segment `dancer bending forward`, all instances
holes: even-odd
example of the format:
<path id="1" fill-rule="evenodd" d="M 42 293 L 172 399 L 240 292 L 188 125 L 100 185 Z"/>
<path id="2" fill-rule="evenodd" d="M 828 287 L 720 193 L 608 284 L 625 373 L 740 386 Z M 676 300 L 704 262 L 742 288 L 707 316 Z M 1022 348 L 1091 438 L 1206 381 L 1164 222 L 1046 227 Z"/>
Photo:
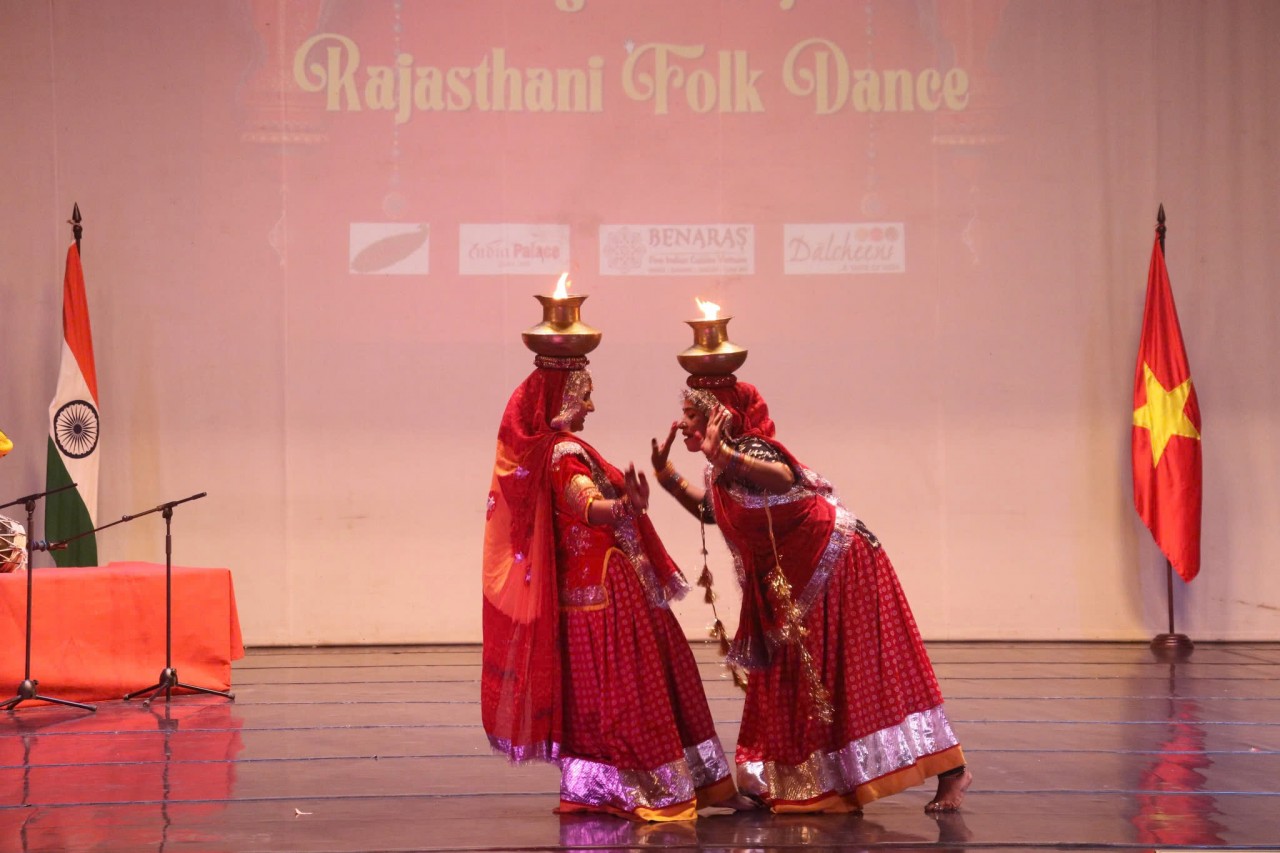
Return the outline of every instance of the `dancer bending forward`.
<path id="1" fill-rule="evenodd" d="M 729 378 L 733 384 L 685 390 L 681 419 L 673 424 L 664 444 L 653 440 L 653 464 L 662 485 L 693 514 L 718 525 L 732 554 L 742 586 L 742 610 L 729 661 L 750 671 L 736 756 L 738 788 L 778 812 L 848 812 L 938 775 L 938 789 L 925 811 L 940 812 L 957 810 L 972 779 L 944 709 L 942 695 L 903 591 L 881 542 L 840 501 L 829 482 L 797 461 L 775 437 L 775 426 L 757 389 Z M 704 486 L 691 485 L 673 469 L 668 453 L 679 430 L 688 450 L 706 455 Z"/>

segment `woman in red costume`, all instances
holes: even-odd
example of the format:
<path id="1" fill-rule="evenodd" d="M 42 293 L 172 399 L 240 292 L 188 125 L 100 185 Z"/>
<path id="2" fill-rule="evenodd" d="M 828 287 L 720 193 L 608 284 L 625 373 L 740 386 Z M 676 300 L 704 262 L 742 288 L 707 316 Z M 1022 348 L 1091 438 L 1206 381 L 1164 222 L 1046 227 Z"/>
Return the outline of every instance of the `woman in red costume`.
<path id="1" fill-rule="evenodd" d="M 665 550 L 647 516 L 648 484 L 632 467 L 623 474 L 577 435 L 593 406 L 586 358 L 537 356 L 536 368 L 512 394 L 502 419 L 491 491 L 488 497 L 484 557 L 482 716 L 492 747 L 516 762 L 544 759 L 561 767 L 560 812 L 607 812 L 642 821 L 695 819 L 699 807 L 737 802 L 730 767 L 717 737 L 693 654 L 668 604 L 688 591 L 687 583 Z"/>
<path id="2" fill-rule="evenodd" d="M 864 804 L 939 776 L 938 789 L 926 812 L 956 811 L 972 778 L 945 713 L 941 692 L 904 594 L 880 541 L 843 505 L 829 482 L 800 463 L 778 440 L 764 400 L 754 387 L 727 376 L 693 377 L 684 395 L 681 420 L 674 423 L 664 444 L 653 441 L 653 461 L 660 483 L 692 513 L 719 526 L 732 553 L 743 592 L 742 611 L 729 662 L 750 672 L 736 756 L 738 789 L 778 812 L 857 812 Z M 707 456 L 703 488 L 691 485 L 675 471 L 667 456 L 679 430 L 687 449 Z"/>

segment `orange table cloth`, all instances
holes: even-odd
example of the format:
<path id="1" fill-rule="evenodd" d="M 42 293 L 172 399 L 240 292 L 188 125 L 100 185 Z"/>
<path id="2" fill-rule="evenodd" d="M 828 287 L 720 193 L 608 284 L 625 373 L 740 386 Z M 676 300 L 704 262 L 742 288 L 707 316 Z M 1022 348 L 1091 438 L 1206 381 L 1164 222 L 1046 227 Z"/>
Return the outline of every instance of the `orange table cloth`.
<path id="1" fill-rule="evenodd" d="M 156 563 L 114 562 L 102 567 L 36 568 L 33 582 L 31 676 L 38 681 L 38 692 L 56 698 L 83 701 L 115 699 L 155 684 L 166 664 L 165 566 Z M 226 568 L 172 567 L 172 664 L 181 682 L 226 691 L 231 686 L 231 662 L 244 654 L 230 570 Z M 0 574 L 0 701 L 13 697 L 24 677 L 27 573 Z"/>

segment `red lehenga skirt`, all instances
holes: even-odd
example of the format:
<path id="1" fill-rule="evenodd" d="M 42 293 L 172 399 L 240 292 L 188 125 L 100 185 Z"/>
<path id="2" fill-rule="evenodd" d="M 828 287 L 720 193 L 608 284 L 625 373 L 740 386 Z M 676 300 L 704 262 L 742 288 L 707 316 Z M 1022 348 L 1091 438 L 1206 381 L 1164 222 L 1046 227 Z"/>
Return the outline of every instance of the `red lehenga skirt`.
<path id="1" fill-rule="evenodd" d="M 675 617 L 666 606 L 652 604 L 631 563 L 620 551 L 612 550 L 603 579 L 604 603 L 577 607 L 562 604 L 561 621 L 563 700 L 563 742 L 559 761 L 562 771 L 560 812 L 601 811 L 641 820 L 680 820 L 696 818 L 696 809 L 731 798 L 735 791 L 729 765 L 717 736 L 693 654 Z"/>
<path id="2" fill-rule="evenodd" d="M 802 673 L 799 648 L 780 643 L 769 666 L 751 672 L 736 755 L 739 790 L 762 800 L 776 812 L 855 811 L 863 804 L 920 784 L 930 777 L 964 764 L 963 752 L 945 714 L 941 692 L 910 609 L 888 557 L 871 534 L 844 515 L 834 535 L 849 537 L 849 547 L 824 578 L 819 571 L 810 583 L 823 586 L 809 591 L 806 645 L 830 695 L 834 713 L 831 725 L 819 721 Z"/>

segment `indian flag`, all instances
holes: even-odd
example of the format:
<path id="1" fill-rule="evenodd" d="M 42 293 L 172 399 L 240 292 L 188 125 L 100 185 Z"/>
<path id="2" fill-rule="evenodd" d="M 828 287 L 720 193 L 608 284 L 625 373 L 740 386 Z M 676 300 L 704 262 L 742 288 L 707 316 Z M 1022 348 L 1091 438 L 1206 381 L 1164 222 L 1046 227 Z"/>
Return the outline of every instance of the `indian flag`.
<path id="1" fill-rule="evenodd" d="M 78 487 L 51 495 L 46 499 L 44 537 L 52 542 L 69 539 L 95 527 L 97 503 L 99 426 L 98 389 L 84 279 L 77 245 L 73 243 L 68 249 L 64 279 L 63 326 L 64 335 L 57 389 L 49 410 L 49 435 L 46 485 L 50 491 L 75 482 Z M 52 552 L 58 566 L 97 566 L 96 536 L 88 535 L 73 541 L 67 549 Z"/>

